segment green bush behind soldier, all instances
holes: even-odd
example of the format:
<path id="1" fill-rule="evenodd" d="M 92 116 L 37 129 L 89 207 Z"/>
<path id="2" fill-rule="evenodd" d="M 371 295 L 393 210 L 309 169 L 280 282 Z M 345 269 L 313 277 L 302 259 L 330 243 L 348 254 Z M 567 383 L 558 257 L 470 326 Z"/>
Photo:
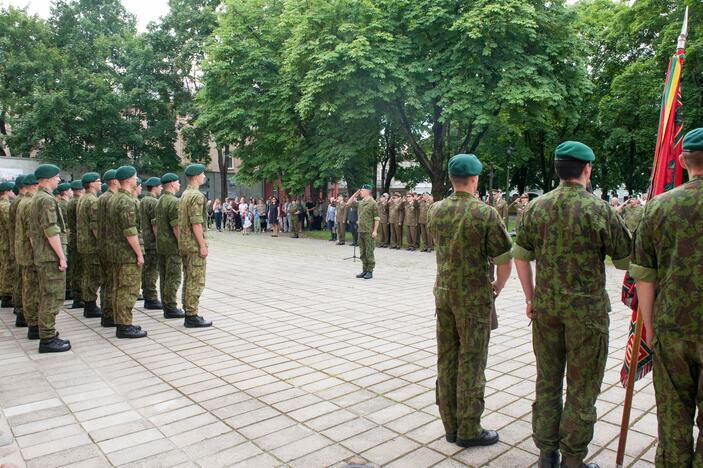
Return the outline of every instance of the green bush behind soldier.
<path id="1" fill-rule="evenodd" d="M 20 267 L 16 260 L 15 243 L 15 237 L 16 215 L 19 202 L 23 199 L 26 192 L 26 188 L 24 184 L 24 180 L 27 175 L 18 175 L 15 180 L 15 185 L 17 189 L 16 197 L 10 203 L 8 223 L 10 231 L 10 255 L 12 286 L 12 301 L 16 318 L 15 327 L 26 327 L 27 325 L 23 312 L 22 295 L 22 284 L 21 280 L 22 274 Z"/>
<path id="2" fill-rule="evenodd" d="M 177 307 L 177 293 L 181 283 L 182 261 L 178 251 L 179 221 L 178 217 L 179 201 L 175 194 L 180 190 L 179 177 L 173 173 L 166 173 L 160 179 L 163 189 L 161 196 L 158 200 L 155 211 L 156 231 L 156 244 L 158 257 L 160 282 L 159 283 L 161 300 L 163 307 L 164 318 L 185 318 L 185 312 Z"/>
<path id="3" fill-rule="evenodd" d="M 447 440 L 463 447 L 492 445 L 500 439 L 496 431 L 483 429 L 480 417 L 484 411 L 485 371 L 491 328 L 491 315 L 495 298 L 503 288 L 511 272 L 511 241 L 496 211 L 473 196 L 483 166 L 475 155 L 459 154 L 451 158 L 448 164 L 448 171 L 454 190 L 448 198 L 433 204 L 428 213 L 428 228 L 436 243 L 437 273 L 434 289 L 437 323 L 438 369 L 437 400 Z M 498 265 L 497 280 L 492 283 L 488 275 L 488 262 L 490 258 Z"/>
<path id="4" fill-rule="evenodd" d="M 99 225 L 98 217 L 99 207 L 99 201 L 97 195 L 101 182 L 100 175 L 95 172 L 88 172 L 82 176 L 81 180 L 85 193 L 76 203 L 76 247 L 82 261 L 81 276 L 81 298 L 84 303 L 84 317 L 89 318 L 102 317 L 102 310 L 97 304 L 98 294 L 105 286 L 107 273 L 100 260 L 98 247 Z M 104 308 L 105 303 L 101 300 L 101 304 Z"/>
<path id="5" fill-rule="evenodd" d="M 38 292 L 39 298 L 38 315 L 39 353 L 67 352 L 71 347 L 70 342 L 59 338 L 55 328 L 56 316 L 59 312 L 65 299 L 66 270 L 67 266 L 65 253 L 67 245 L 66 226 L 60 208 L 51 193 L 58 185 L 60 181 L 58 167 L 50 164 L 41 164 L 34 173 L 40 187 L 32 199 L 29 216 L 31 221 L 30 226 L 32 246 L 37 275 Z"/>
<path id="6" fill-rule="evenodd" d="M 346 227 L 346 204 L 342 195 L 339 195 L 337 198 L 335 218 L 335 227 L 337 235 L 338 240 L 336 245 L 345 245 Z"/>
<path id="7" fill-rule="evenodd" d="M 68 231 L 68 253 L 67 282 L 73 301 L 71 309 L 84 308 L 84 304 L 82 290 L 82 273 L 83 275 L 82 259 L 78 251 L 77 244 L 77 208 L 79 200 L 84 193 L 82 179 L 78 179 L 71 182 L 72 198 L 68 201 L 66 218 L 65 219 Z"/>
<path id="8" fill-rule="evenodd" d="M 686 184 L 659 195 L 647 203 L 644 216 L 636 231 L 630 273 L 636 280 L 639 304 L 647 334 L 654 351 L 654 364 L 653 379 L 656 401 L 659 439 L 655 459 L 657 467 L 703 467 L 702 437 L 700 433 L 694 446 L 693 437 L 694 416 L 698 408 L 697 424 L 701 425 L 700 403 L 703 395 L 703 294 L 701 288 L 703 281 L 703 134 L 703 127 L 687 132 L 683 140 L 680 161 L 691 179 Z"/>
<path id="9" fill-rule="evenodd" d="M 357 278 L 372 279 L 375 266 L 374 248 L 380 219 L 378 207 L 376 202 L 371 195 L 372 186 L 366 183 L 356 192 L 350 198 L 346 205 L 348 208 L 355 207 L 358 211 L 358 230 L 360 257 L 362 264 L 362 272 L 356 276 Z M 361 197 L 361 201 L 356 200 Z"/>
<path id="10" fill-rule="evenodd" d="M 555 149 L 555 170 L 561 181 L 558 188 L 532 201 L 524 211 L 513 251 L 520 280 L 526 299 L 526 314 L 532 321 L 533 343 L 537 366 L 536 393 L 532 416 L 533 438 L 540 451 L 539 467 L 559 467 L 560 449 L 563 467 L 596 467 L 596 464 L 584 464 L 597 416 L 595 405 L 602 383 L 608 351 L 608 335 L 610 303 L 605 288 L 605 255 L 610 256 L 617 268 L 624 269 L 628 267 L 631 241 L 629 231 L 613 208 L 587 191 L 594 154 L 590 148 L 580 142 L 566 141 Z M 562 402 L 565 367 L 567 380 L 566 403 Z M 533 281 L 531 261 L 537 261 L 536 281 Z"/>
<path id="11" fill-rule="evenodd" d="M 30 210 L 33 199 L 38 189 L 38 182 L 34 174 L 29 174 L 24 178 L 25 192 L 24 196 L 17 206 L 15 229 L 15 257 L 20 270 L 21 293 L 23 308 L 23 314 L 28 326 L 28 339 L 39 339 L 38 326 L 39 291 L 36 287 L 38 280 L 37 270 L 34 261 L 34 257 L 31 239 L 31 215 Z"/>
<path id="12" fill-rule="evenodd" d="M 10 201 L 14 184 L 10 182 L 2 182 L 0 185 L 0 256 L 3 260 L 0 264 L 0 308 L 12 307 L 12 284 L 14 280 L 11 275 L 13 270 L 12 265 L 14 263 L 10 254 L 10 238 L 9 215 Z"/>
<path id="13" fill-rule="evenodd" d="M 144 262 L 144 266 L 142 270 L 142 288 L 144 296 L 144 309 L 160 310 L 164 307 L 159 299 L 159 294 L 157 288 L 157 281 L 159 278 L 159 260 L 157 252 L 157 246 L 156 233 L 157 229 L 156 222 L 156 209 L 162 189 L 162 184 L 160 178 L 156 177 L 151 177 L 144 184 L 146 187 L 147 192 L 140 203 L 140 212 L 141 230 L 144 242 L 145 255 Z"/>
<path id="14" fill-rule="evenodd" d="M 98 220 L 97 248 L 98 256 L 103 273 L 103 284 L 100 290 L 101 326 L 109 328 L 115 326 L 113 305 L 115 285 L 114 282 L 114 275 L 110 274 L 113 268 L 113 263 L 109 256 L 108 247 L 114 245 L 118 240 L 117 233 L 112 230 L 109 215 L 109 207 L 110 201 L 119 188 L 119 183 L 116 179 L 116 169 L 110 169 L 103 174 L 101 188 L 102 192 L 98 199 L 97 222 Z"/>
<path id="15" fill-rule="evenodd" d="M 182 295 L 182 301 L 186 316 L 184 323 L 185 327 L 191 328 L 208 327 L 213 323 L 198 315 L 199 300 L 205 286 L 206 268 L 206 262 L 208 251 L 205 236 L 207 217 L 205 196 L 200 192 L 199 187 L 207 180 L 204 173 L 205 167 L 201 164 L 192 164 L 186 167 L 185 174 L 188 180 L 188 186 L 181 196 L 178 215 L 179 223 L 179 233 L 178 242 L 179 250 L 182 260 L 184 277 Z"/>

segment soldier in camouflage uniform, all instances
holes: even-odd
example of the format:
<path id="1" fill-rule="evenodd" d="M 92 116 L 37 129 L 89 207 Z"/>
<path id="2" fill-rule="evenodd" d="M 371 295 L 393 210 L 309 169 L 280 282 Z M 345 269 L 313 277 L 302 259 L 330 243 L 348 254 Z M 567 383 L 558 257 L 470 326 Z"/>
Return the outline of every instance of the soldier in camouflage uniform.
<path id="1" fill-rule="evenodd" d="M 35 265 L 31 240 L 30 223 L 31 225 L 30 211 L 32 200 L 38 189 L 38 184 L 34 174 L 29 174 L 24 178 L 25 194 L 18 204 L 15 217 L 15 231 L 14 248 L 16 261 L 20 270 L 21 284 L 21 293 L 24 317 L 28 326 L 28 339 L 34 340 L 39 339 L 38 324 L 39 291 L 36 286 L 38 281 L 37 271 Z"/>
<path id="2" fill-rule="evenodd" d="M 436 243 L 437 274 L 434 289 L 437 323 L 438 369 L 437 400 L 447 439 L 462 447 L 491 445 L 499 441 L 497 431 L 482 429 L 481 418 L 484 408 L 485 371 L 491 327 L 491 315 L 494 298 L 500 293 L 511 272 L 511 241 L 496 211 L 473 196 L 483 166 L 475 155 L 460 154 L 450 158 L 448 171 L 454 190 L 449 197 L 432 205 L 428 213 L 428 228 Z M 488 274 L 488 261 L 490 257 L 498 266 L 497 280 L 491 284 Z"/>
<path id="3" fill-rule="evenodd" d="M 605 255 L 610 256 L 617 268 L 624 269 L 628 267 L 631 241 L 629 231 L 613 208 L 587 191 L 594 155 L 592 150 L 583 143 L 568 141 L 557 146 L 555 153 L 555 170 L 561 181 L 558 188 L 532 201 L 525 209 L 513 252 L 518 273 L 526 299 L 526 314 L 532 320 L 533 344 L 537 364 L 536 394 L 533 410 L 533 439 L 540 450 L 539 467 L 555 467 L 559 465 L 559 448 L 563 467 L 597 467 L 584 464 L 597 415 L 595 405 L 601 387 L 608 351 L 608 335 L 610 303 L 605 288 Z M 566 403 L 562 405 L 563 383 L 565 367 L 567 371 Z M 537 275 L 534 283 L 531 261 L 536 261 Z"/>
<path id="4" fill-rule="evenodd" d="M 120 183 L 115 179 L 116 169 L 110 169 L 104 173 L 102 177 L 101 194 L 98 199 L 97 222 L 98 220 L 97 247 L 97 252 L 103 274 L 103 284 L 100 290 L 101 322 L 101 326 L 108 328 L 115 327 L 113 307 L 114 291 L 115 290 L 113 270 L 113 259 L 110 258 L 108 248 L 117 242 L 117 234 L 111 228 L 111 222 L 108 208 L 111 200 L 114 195 L 119 189 Z"/>
<path id="5" fill-rule="evenodd" d="M 302 205 L 302 203 L 297 196 L 291 200 L 288 212 L 291 216 L 291 225 L 292 223 L 291 231 L 293 234 L 292 238 L 300 238 L 301 225 L 299 215 Z"/>
<path id="6" fill-rule="evenodd" d="M 160 310 L 164 307 L 159 299 L 157 287 L 157 281 L 159 278 L 159 259 L 157 253 L 157 249 L 156 232 L 157 228 L 156 221 L 156 207 L 158 203 L 158 198 L 161 193 L 162 187 L 160 178 L 156 177 L 151 177 L 146 182 L 147 193 L 140 203 L 140 212 L 141 230 L 144 242 L 145 256 L 145 261 L 142 273 L 142 286 L 144 297 L 144 309 Z"/>
<path id="7" fill-rule="evenodd" d="M 388 207 L 389 195 L 386 193 L 380 196 L 377 203 L 379 211 L 380 221 L 379 227 L 380 231 L 380 237 L 379 248 L 388 248 L 390 241 L 390 228 L 388 220 L 389 215 L 388 211 L 389 205 Z"/>
<path id="8" fill-rule="evenodd" d="M 10 198 L 12 194 L 13 183 L 9 182 L 4 182 L 0 184 L 0 258 L 4 259 L 0 265 L 0 307 L 12 307 L 12 284 L 13 280 L 11 277 L 13 263 L 10 256 L 10 239 L 9 218 Z"/>
<path id="9" fill-rule="evenodd" d="M 421 239 L 423 247 L 422 252 L 431 252 L 434 248 L 432 237 L 427 227 L 428 212 L 433 202 L 432 196 L 426 193 L 421 198 L 419 202 L 419 214 L 418 221 L 420 228 Z"/>
<path id="10" fill-rule="evenodd" d="M 112 268 L 109 273 L 112 277 L 112 283 L 115 288 L 113 294 L 113 309 L 117 338 L 141 338 L 147 336 L 147 332 L 143 330 L 138 326 L 133 325 L 133 315 L 132 310 L 137 300 L 141 283 L 141 269 L 144 263 L 143 251 L 140 244 L 138 227 L 139 223 L 139 208 L 134 193 L 137 182 L 136 169 L 131 166 L 123 166 L 117 169 L 115 176 L 120 185 L 119 189 L 111 198 L 108 204 L 108 226 L 115 235 L 115 243 L 106 246 L 106 251 L 112 262 Z"/>
<path id="11" fill-rule="evenodd" d="M 336 245 L 345 245 L 346 237 L 346 203 L 343 196 L 339 195 L 336 201 L 335 226 L 336 231 L 337 235 L 337 241 Z"/>
<path id="12" fill-rule="evenodd" d="M 402 201 L 398 192 L 394 192 L 392 197 L 388 204 L 388 210 L 389 214 L 388 217 L 390 233 L 390 249 L 400 249 L 402 245 Z"/>
<path id="13" fill-rule="evenodd" d="M 500 190 L 494 189 L 492 193 L 492 200 L 494 208 L 497 210 L 507 228 L 508 222 L 509 212 L 509 208 L 508 204 L 504 198 L 502 193 Z"/>
<path id="14" fill-rule="evenodd" d="M 99 202 L 97 196 L 98 191 L 101 185 L 101 180 L 99 174 L 95 172 L 90 172 L 83 175 L 81 182 L 86 193 L 76 202 L 76 246 L 78 253 L 83 260 L 82 267 L 81 288 L 82 294 L 81 298 L 84 302 L 84 318 L 94 318 L 102 316 L 101 308 L 97 306 L 98 291 L 105 287 L 107 272 L 103 269 L 98 253 L 98 208 Z"/>
<path id="15" fill-rule="evenodd" d="M 380 218 L 378 207 L 376 202 L 371 195 L 372 186 L 368 184 L 364 184 L 349 200 L 346 204 L 348 208 L 358 208 L 358 221 L 357 219 L 360 256 L 362 263 L 362 272 L 356 275 L 357 278 L 370 279 L 373 277 L 373 272 L 375 265 L 374 249 Z M 362 197 L 361 201 L 357 202 L 358 197 Z"/>
<path id="16" fill-rule="evenodd" d="M 26 327 L 27 325 L 23 312 L 22 297 L 22 272 L 16 260 L 16 255 L 14 247 L 15 243 L 15 231 L 17 207 L 24 196 L 27 190 L 24 184 L 24 180 L 27 175 L 18 175 L 15 180 L 15 186 L 17 189 L 17 195 L 10 203 L 9 213 L 8 217 L 10 254 L 10 276 L 12 279 L 12 303 L 14 307 L 14 312 L 16 316 L 15 327 Z"/>
<path id="17" fill-rule="evenodd" d="M 634 233 L 643 217 L 644 212 L 644 208 L 636 197 L 630 197 L 626 203 L 618 210 L 620 214 L 631 233 Z"/>
<path id="18" fill-rule="evenodd" d="M 156 228 L 156 244 L 158 256 L 160 283 L 160 295 L 163 306 L 164 318 L 185 318 L 185 312 L 177 307 L 177 293 L 181 283 L 182 262 L 178 249 L 179 220 L 178 216 L 179 202 L 175 195 L 180 189 L 179 177 L 173 173 L 165 173 L 160 180 L 163 188 L 163 192 L 157 203 L 155 212 Z"/>
<path id="19" fill-rule="evenodd" d="M 81 178 L 71 182 L 72 198 L 68 201 L 65 221 L 66 221 L 68 232 L 68 254 L 67 283 L 73 299 L 72 309 L 82 308 L 85 306 L 82 295 L 82 261 L 77 246 L 77 208 L 79 199 L 85 193 Z"/>
<path id="20" fill-rule="evenodd" d="M 700 287 L 703 282 L 703 186 L 703 128 L 698 128 L 686 134 L 683 140 L 683 153 L 680 160 L 690 179 L 686 184 L 659 195 L 647 203 L 644 216 L 636 232 L 630 274 L 636 279 L 640 311 L 654 351 L 654 365 L 653 380 L 656 398 L 659 440 L 656 452 L 656 467 L 703 467 L 702 437 L 700 433 L 695 444 L 692 436 L 695 424 L 694 417 L 698 406 L 697 426 L 701 426 L 700 402 L 703 391 L 703 294 Z"/>
<path id="21" fill-rule="evenodd" d="M 53 165 L 43 164 L 36 169 L 34 174 L 39 182 L 39 189 L 32 200 L 30 211 L 32 247 L 37 276 L 39 302 L 38 311 L 38 334 L 40 338 L 39 353 L 67 352 L 71 347 L 70 342 L 59 338 L 55 328 L 55 321 L 65 299 L 65 277 L 67 265 L 65 254 L 67 245 L 66 226 L 56 200 L 51 195 L 51 191 L 59 185 L 59 168 Z"/>
<path id="22" fill-rule="evenodd" d="M 184 323 L 185 327 L 192 328 L 209 327 L 213 323 L 198 315 L 199 300 L 205 285 L 206 273 L 206 262 L 208 251 L 205 235 L 207 218 L 206 199 L 199 189 L 206 179 L 204 172 L 206 168 L 201 164 L 190 164 L 184 172 L 188 180 L 188 186 L 181 196 L 178 215 L 179 223 L 179 230 L 178 247 L 182 260 L 184 277 L 182 295 L 182 301 L 186 315 Z"/>

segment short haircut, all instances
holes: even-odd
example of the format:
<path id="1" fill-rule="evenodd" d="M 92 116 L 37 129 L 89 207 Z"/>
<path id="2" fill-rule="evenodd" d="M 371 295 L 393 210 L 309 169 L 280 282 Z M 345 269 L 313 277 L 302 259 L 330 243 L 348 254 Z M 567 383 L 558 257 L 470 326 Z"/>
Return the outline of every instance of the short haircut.
<path id="1" fill-rule="evenodd" d="M 572 158 L 564 158 L 560 159 L 555 159 L 554 164 L 556 173 L 560 180 L 571 180 L 579 178 L 583 172 L 584 168 L 588 164 L 588 162 Z"/>
<path id="2" fill-rule="evenodd" d="M 471 176 L 460 177 L 458 176 L 451 176 L 450 174 L 449 178 L 452 183 L 456 185 L 464 185 L 468 184 L 468 182 Z"/>
<path id="3" fill-rule="evenodd" d="M 703 151 L 700 150 L 696 151 L 684 151 L 683 154 L 684 159 L 688 167 L 695 170 L 703 169 Z"/>

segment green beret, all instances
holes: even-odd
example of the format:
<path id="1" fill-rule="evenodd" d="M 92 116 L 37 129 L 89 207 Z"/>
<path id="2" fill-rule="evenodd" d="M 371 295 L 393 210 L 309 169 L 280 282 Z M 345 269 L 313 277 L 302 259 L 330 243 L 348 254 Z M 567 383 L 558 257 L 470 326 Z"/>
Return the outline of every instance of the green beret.
<path id="1" fill-rule="evenodd" d="M 136 175 L 136 169 L 132 166 L 121 166 L 121 167 L 117 169 L 116 173 L 115 178 L 120 181 L 127 179 Z"/>
<path id="2" fill-rule="evenodd" d="M 67 191 L 71 189 L 72 188 L 70 183 L 65 182 L 58 185 L 57 189 L 59 193 Z"/>
<path id="3" fill-rule="evenodd" d="M 88 172 L 83 175 L 81 179 L 81 183 L 84 185 L 94 182 L 100 179 L 100 175 L 98 173 L 94 172 Z"/>
<path id="4" fill-rule="evenodd" d="M 157 177 L 151 177 L 145 182 L 145 186 L 148 188 L 156 187 L 162 184 L 161 179 Z"/>
<path id="5" fill-rule="evenodd" d="M 372 186 L 369 184 L 363 184 L 361 188 L 367 190 L 372 190 Z"/>
<path id="6" fill-rule="evenodd" d="M 703 128 L 697 128 L 690 131 L 684 136 L 682 147 L 684 151 L 703 151 Z"/>
<path id="7" fill-rule="evenodd" d="M 569 158 L 587 162 L 591 162 L 595 160 L 595 156 L 591 148 L 582 143 L 574 141 L 566 141 L 557 146 L 554 153 L 555 157 L 557 160 Z"/>
<path id="8" fill-rule="evenodd" d="M 108 191 L 108 188 L 107 183 L 102 183 L 101 186 L 101 192 L 104 193 Z"/>
<path id="9" fill-rule="evenodd" d="M 188 176 L 196 176 L 205 172 L 205 166 L 201 164 L 192 164 L 188 166 L 187 166 L 185 170 L 185 175 Z"/>
<path id="10" fill-rule="evenodd" d="M 24 186 L 24 181 L 25 175 L 23 174 L 16 176 L 14 183 L 16 188 L 20 188 Z"/>
<path id="11" fill-rule="evenodd" d="M 143 185 L 142 184 L 142 179 L 139 177 L 137 177 L 136 181 L 136 185 L 139 186 Z"/>
<path id="12" fill-rule="evenodd" d="M 482 170 L 482 164 L 478 158 L 473 154 L 457 154 L 450 159 L 448 165 L 448 172 L 450 176 L 460 177 L 477 176 L 481 174 Z"/>
<path id="13" fill-rule="evenodd" d="M 115 179 L 116 177 L 116 170 L 114 169 L 110 169 L 104 173 L 102 178 L 101 178 L 103 182 L 107 182 Z"/>
<path id="14" fill-rule="evenodd" d="M 4 182 L 0 183 L 0 192 L 3 192 L 12 190 L 14 186 L 14 184 L 10 182 Z"/>
<path id="15" fill-rule="evenodd" d="M 23 186 L 35 185 L 38 184 L 37 177 L 32 173 L 25 175 L 23 181 Z"/>
<path id="16" fill-rule="evenodd" d="M 82 179 L 75 179 L 77 180 L 73 180 L 70 185 L 72 190 L 79 190 L 83 189 L 83 184 Z"/>
<path id="17" fill-rule="evenodd" d="M 33 175 L 38 179 L 48 179 L 58 175 L 60 171 L 60 167 L 50 164 L 43 164 L 38 166 Z"/>
<path id="18" fill-rule="evenodd" d="M 179 176 L 174 173 L 165 173 L 161 178 L 161 183 L 164 184 L 177 181 L 179 180 Z"/>
<path id="19" fill-rule="evenodd" d="M 59 195 L 59 193 L 58 188 L 57 188 L 53 190 L 52 193 L 55 196 Z"/>

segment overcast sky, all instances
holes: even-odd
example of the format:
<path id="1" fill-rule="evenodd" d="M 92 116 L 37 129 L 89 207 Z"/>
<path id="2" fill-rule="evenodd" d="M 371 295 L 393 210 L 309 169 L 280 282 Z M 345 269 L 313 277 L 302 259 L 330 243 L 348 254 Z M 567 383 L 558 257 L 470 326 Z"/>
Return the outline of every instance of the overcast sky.
<path id="1" fill-rule="evenodd" d="M 149 22 L 157 20 L 168 12 L 168 0 L 120 0 L 127 10 L 136 16 L 138 29 L 141 31 L 145 30 L 146 26 Z M 29 14 L 36 14 L 44 19 L 49 17 L 52 0 L 0 0 L 0 5 L 5 6 L 14 6 L 20 8 L 27 7 Z"/>

